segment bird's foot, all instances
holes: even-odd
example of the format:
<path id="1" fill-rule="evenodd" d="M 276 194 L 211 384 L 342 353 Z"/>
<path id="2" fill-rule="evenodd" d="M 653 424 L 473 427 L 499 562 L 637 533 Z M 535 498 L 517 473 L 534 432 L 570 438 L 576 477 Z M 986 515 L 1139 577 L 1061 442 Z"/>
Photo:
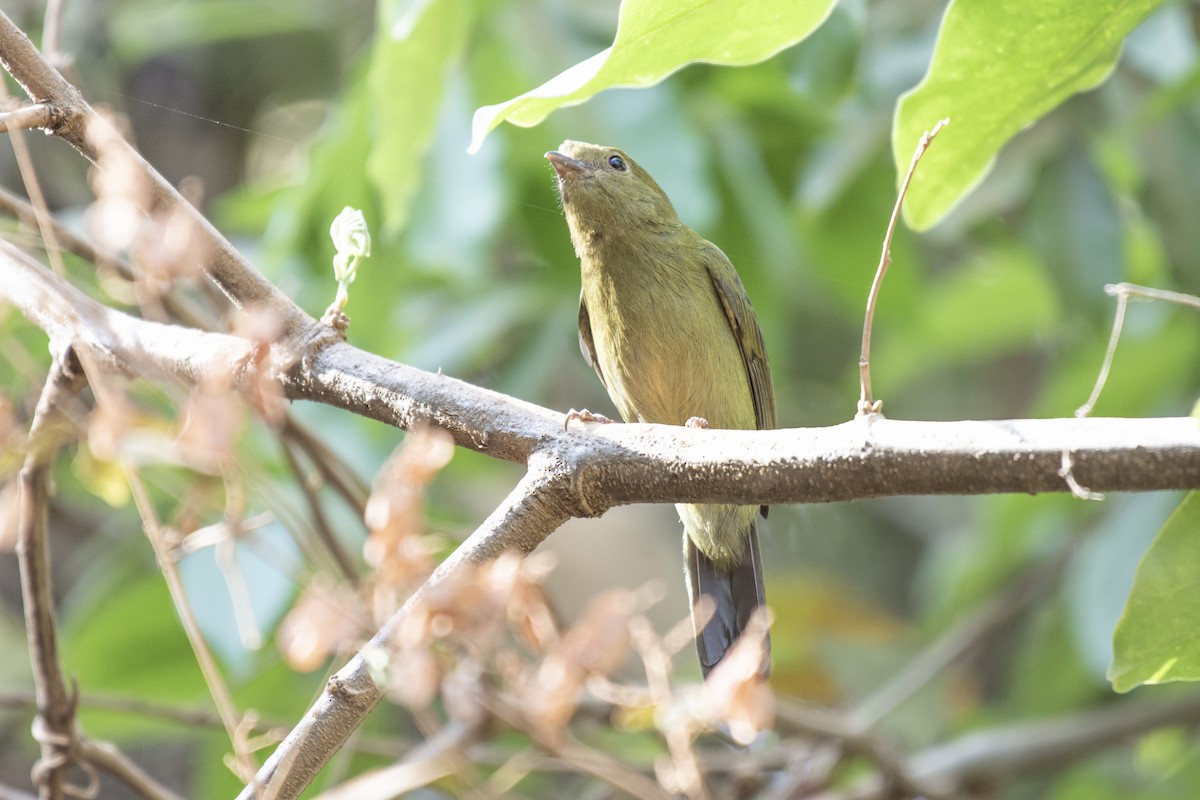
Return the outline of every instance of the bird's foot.
<path id="1" fill-rule="evenodd" d="M 612 420 L 601 414 L 593 413 L 586 409 L 578 410 L 572 408 L 567 412 L 564 424 L 564 430 L 568 429 L 571 422 L 573 421 L 585 423 L 612 423 Z"/>
<path id="2" fill-rule="evenodd" d="M 684 423 L 685 427 L 699 429 L 705 429 L 709 428 L 709 423 L 705 418 L 697 416 L 692 416 Z"/>

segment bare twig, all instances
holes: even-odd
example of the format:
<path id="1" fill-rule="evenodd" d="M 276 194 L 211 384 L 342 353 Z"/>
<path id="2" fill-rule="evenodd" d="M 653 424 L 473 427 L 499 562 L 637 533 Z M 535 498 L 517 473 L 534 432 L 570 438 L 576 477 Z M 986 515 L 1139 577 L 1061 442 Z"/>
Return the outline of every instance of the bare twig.
<path id="1" fill-rule="evenodd" d="M 1113 324 L 1104 358 L 1093 389 L 1085 404 L 1079 407 L 1075 413 L 1076 418 L 1089 416 L 1097 402 L 1106 382 L 1120 337 L 1129 299 L 1134 298 L 1161 300 L 1200 309 L 1200 298 L 1195 296 L 1172 291 L 1140 286 L 1128 283 L 1105 285 L 1105 292 L 1116 297 L 1117 301 Z"/>
<path id="2" fill-rule="evenodd" d="M 47 218 L 36 210 L 32 204 L 4 187 L 0 186 L 0 211 L 12 217 L 31 230 L 41 232 L 43 222 L 48 222 L 53 229 L 54 238 L 67 250 L 92 263 L 99 264 L 115 261 L 115 257 L 102 255 L 95 245 L 74 233 L 64 226 L 54 217 Z M 131 275 L 133 267 L 126 263 L 125 267 Z"/>
<path id="3" fill-rule="evenodd" d="M 35 796 L 26 792 L 18 790 L 4 784 L 0 783 L 0 800 L 39 800 Z"/>
<path id="4" fill-rule="evenodd" d="M 318 796 L 315 800 L 360 800 L 364 798 L 398 797 L 461 770 L 465 760 L 461 750 L 479 733 L 479 725 L 451 723 L 440 730 L 425 743 L 415 748 L 403 759 L 394 764 L 363 773 Z"/>
<path id="5" fill-rule="evenodd" d="M 37 211 L 32 204 L 4 187 L 0 187 L 0 212 L 13 217 L 23 225 L 41 235 L 48 251 L 58 246 L 93 264 L 100 270 L 114 272 L 124 280 L 132 282 L 136 279 L 134 266 L 126 259 L 102 249 L 85 237 L 76 233 L 64 225 L 54 216 Z M 197 303 L 169 293 L 159 299 L 175 320 L 191 327 L 203 330 L 216 330 L 218 326 L 216 317 L 211 313 L 200 309 Z M 51 233 L 52 238 L 47 238 L 47 230 Z"/>
<path id="6" fill-rule="evenodd" d="M 41 234 L 51 266 L 58 275 L 63 275 L 65 271 L 55 231 L 49 221 L 51 217 L 26 143 L 21 125 L 14 125 L 11 121 L 6 127 L 20 173 L 35 212 L 37 226 Z M 0 95 L 7 106 L 11 101 L 6 83 L 0 82 Z M 31 108 L 47 112 L 39 116 L 49 117 L 49 110 L 39 105 Z M 22 109 L 10 113 L 18 115 L 32 110 Z M 39 127 L 33 125 L 27 127 Z"/>
<path id="7" fill-rule="evenodd" d="M 355 512 L 355 516 L 362 518 L 364 514 L 369 488 L 353 468 L 323 441 L 317 437 L 293 416 L 289 415 L 280 431 L 284 437 L 301 448 L 329 484 Z"/>
<path id="8" fill-rule="evenodd" d="M 68 406 L 84 385 L 82 372 L 70 349 L 59 353 L 39 401 L 29 435 L 26 459 L 20 474 L 20 489 L 17 554 L 19 559 L 26 626 L 37 700 L 38 720 L 35 724 L 35 735 L 41 746 L 41 758 L 34 772 L 42 800 L 62 798 L 66 789 L 66 770 L 76 761 L 78 740 L 75 725 L 75 694 L 66 684 L 59 661 L 47 538 L 47 526 L 50 485 L 49 471 L 56 454 L 75 432 Z"/>
<path id="9" fill-rule="evenodd" d="M 84 737 L 81 741 L 81 757 L 89 764 L 119 780 L 135 793 L 146 800 L 182 800 L 180 796 L 158 782 L 116 748 L 106 743 L 97 742 Z"/>
<path id="10" fill-rule="evenodd" d="M 905 759 L 895 760 L 890 778 L 887 771 L 866 776 L 851 787 L 809 796 L 814 800 L 890 800 L 897 797 L 895 775 L 903 776 L 915 793 L 899 795 L 954 798 L 969 796 L 971 787 L 992 784 L 1053 769 L 1130 740 L 1158 728 L 1173 725 L 1200 726 L 1200 693 L 1185 697 L 1147 702 L 1125 701 L 1059 718 L 990 729 L 965 735 L 956 740 L 932 746 Z"/>
<path id="11" fill-rule="evenodd" d="M 22 130 L 45 128 L 50 124 L 53 118 L 50 106 L 43 104 L 28 105 L 11 111 L 0 112 L 0 132 L 14 132 Z"/>
<path id="12" fill-rule="evenodd" d="M 606 753 L 590 747 L 576 740 L 566 737 L 559 741 L 553 741 L 533 736 L 539 747 L 560 759 L 577 771 L 591 776 L 628 795 L 641 800 L 667 800 L 670 796 L 655 781 L 630 767 L 625 763 Z M 520 729 L 526 728 L 523 719 L 518 711 L 497 698 L 491 698 L 488 703 L 491 712 L 511 726 Z"/>
<path id="13" fill-rule="evenodd" d="M 1154 702 L 1118 701 L 1105 707 L 1059 718 L 990 729 L 965 735 L 957 740 L 931 747 L 909 758 L 907 768 L 909 773 L 920 780 L 960 787 L 983 781 L 993 781 L 1052 769 L 1124 742 L 1155 729 L 1171 725 L 1200 726 L 1200 693 L 1187 696 L 1160 699 Z"/>
<path id="14" fill-rule="evenodd" d="M 943 118 L 931 130 L 926 131 L 918 142 L 907 172 L 899 190 L 896 202 L 885 233 L 880 260 L 867 299 L 859 363 L 860 379 L 860 397 L 856 416 L 860 417 L 881 412 L 883 402 L 873 399 L 870 376 L 870 348 L 875 306 L 884 276 L 891 261 L 890 246 L 905 195 L 919 161 L 934 138 L 943 127 L 949 123 L 949 118 Z"/>
<path id="15" fill-rule="evenodd" d="M 1161 300 L 1200 309 L 1200 297 L 1172 291 L 1140 286 L 1128 283 L 1105 285 L 1105 292 L 1117 298 L 1113 323 L 1105 354 L 1092 391 L 1086 402 L 1075 411 L 1076 418 L 1089 417 L 1106 383 L 1121 335 L 1129 299 L 1133 298 Z M 1063 449 L 1059 475 L 1064 479 L 1073 495 L 1080 499 L 1098 501 L 1104 499 L 1104 494 L 1094 491 L 1080 482 L 1074 472 L 1074 458 L 1070 449 Z"/>
<path id="16" fill-rule="evenodd" d="M 312 527 L 317 539 L 332 559 L 345 579 L 352 585 L 357 586 L 360 581 L 357 567 L 344 546 L 331 529 L 316 489 L 303 468 L 293 451 L 293 439 L 281 434 L 280 441 L 285 459 L 304 497 L 308 509 Z"/>
<path id="17" fill-rule="evenodd" d="M 62 47 L 62 26 L 66 0 L 47 0 L 43 26 L 42 49 L 52 63 L 61 68 L 67 63 L 68 58 Z"/>
<path id="18" fill-rule="evenodd" d="M 57 358 L 36 411 L 30 434 L 26 462 L 22 471 L 18 551 L 38 713 L 35 734 L 42 745 L 42 757 L 34 771 L 42 798 L 94 795 L 94 788 L 71 788 L 66 782 L 66 769 L 79 763 L 94 781 L 96 777 L 87 765 L 95 766 L 115 776 L 147 800 L 177 800 L 175 795 L 154 781 L 114 747 L 79 736 L 75 726 L 76 693 L 68 689 L 59 664 L 46 535 L 46 521 L 49 493 L 49 469 L 58 450 L 78 429 L 78 413 L 69 413 L 69 406 L 85 383 L 80 367 L 69 349 Z"/>
<path id="19" fill-rule="evenodd" d="M 190 606 L 179 574 L 175 556 L 171 551 L 147 491 L 133 465 L 123 464 L 135 504 L 141 517 L 146 534 L 154 550 L 158 564 L 169 589 L 179 617 L 231 742 L 241 779 L 248 780 L 254 773 L 254 763 L 249 749 L 243 745 L 246 734 L 231 695 L 218 666 L 208 647 Z"/>
<path id="20" fill-rule="evenodd" d="M 128 372 L 137 369 L 145 376 L 160 380 L 180 380 L 194 385 L 215 370 L 228 375 L 230 364 L 251 364 L 255 344 L 239 337 L 150 322 L 134 318 L 101 305 L 9 243 L 0 240 L 0 268 L 4 268 L 4 280 L 0 282 L 0 294 L 53 339 L 71 342 L 76 350 L 112 371 Z"/>

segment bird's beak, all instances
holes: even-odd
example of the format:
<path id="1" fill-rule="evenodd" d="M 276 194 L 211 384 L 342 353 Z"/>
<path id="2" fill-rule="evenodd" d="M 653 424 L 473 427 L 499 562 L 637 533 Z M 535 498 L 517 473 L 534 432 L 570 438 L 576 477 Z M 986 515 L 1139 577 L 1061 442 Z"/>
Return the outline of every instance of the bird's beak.
<path id="1" fill-rule="evenodd" d="M 580 161 L 557 151 L 550 151 L 545 153 L 545 158 L 550 161 L 557 173 L 560 179 L 587 171 L 586 165 Z"/>

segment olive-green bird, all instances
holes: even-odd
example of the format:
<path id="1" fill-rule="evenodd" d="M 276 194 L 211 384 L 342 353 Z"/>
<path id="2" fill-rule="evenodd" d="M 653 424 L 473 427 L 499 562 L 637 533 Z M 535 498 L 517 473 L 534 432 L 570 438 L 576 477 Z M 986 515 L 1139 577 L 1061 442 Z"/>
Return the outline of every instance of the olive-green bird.
<path id="1" fill-rule="evenodd" d="M 763 338 L 742 283 L 725 253 L 681 222 L 667 196 L 648 173 L 621 150 L 568 140 L 546 156 L 557 172 L 558 186 L 573 245 L 581 263 L 582 288 L 579 315 L 580 346 L 625 421 L 740 429 L 766 429 L 776 427 L 775 399 Z M 765 602 L 756 523 L 759 507 L 721 504 L 679 504 L 677 508 L 684 525 L 685 569 L 696 623 L 696 603 L 703 594 L 715 601 L 715 613 L 696 636 L 702 672 L 707 675 L 745 628 L 754 610 Z M 763 662 L 764 677 L 770 665 L 768 642 Z"/>

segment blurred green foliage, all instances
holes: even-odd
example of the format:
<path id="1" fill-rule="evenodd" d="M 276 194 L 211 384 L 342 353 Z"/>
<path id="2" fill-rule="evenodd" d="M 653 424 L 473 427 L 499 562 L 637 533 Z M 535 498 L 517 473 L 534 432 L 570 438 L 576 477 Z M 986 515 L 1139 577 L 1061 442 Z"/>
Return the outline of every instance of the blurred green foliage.
<path id="1" fill-rule="evenodd" d="M 470 156 L 472 109 L 516 97 L 611 45 L 619 16 L 616 0 L 424 0 L 330 3 L 115 0 L 105 4 L 68 3 L 65 38 L 83 94 L 127 113 L 142 151 L 170 179 L 198 174 L 207 186 L 206 208 L 268 276 L 316 316 L 334 296 L 328 224 L 346 204 L 366 211 L 376 247 L 350 291 L 351 343 L 384 356 L 479 383 L 552 408 L 612 409 L 576 348 L 577 268 L 543 153 L 567 137 L 622 146 L 655 175 L 687 223 L 720 245 L 739 268 L 771 352 L 781 426 L 832 425 L 854 414 L 862 309 L 899 179 L 919 133 L 942 116 L 954 117 L 921 166 L 908 215 L 924 233 L 898 229 L 875 326 L 875 388 L 891 417 L 938 419 L 1068 416 L 1086 399 L 1101 362 L 1114 308 L 1102 285 L 1119 279 L 1200 294 L 1200 83 L 1195 4 L 1088 4 L 1092 21 L 1068 36 L 1038 15 L 1068 4 L 844 0 L 804 42 L 752 67 L 693 66 L 646 90 L 609 89 L 530 128 L 500 127 Z M 1099 505 L 1062 497 L 913 498 L 773 510 L 765 539 L 769 599 L 776 611 L 776 688 L 827 703 L 853 703 L 887 679 L 928 641 L 1031 567 L 1071 550 L 1062 580 L 985 650 L 891 715 L 886 727 L 912 746 L 973 727 L 1109 703 L 1108 638 L 1142 552 L 1181 498 L 1116 496 Z M 202 704 L 204 691 L 131 508 L 104 506 L 99 472 L 62 468 L 55 533 L 76 545 L 62 561 L 64 660 L 84 689 Z M 241 559 L 268 643 L 256 652 L 231 639 L 232 612 L 213 612 L 204 619 L 242 703 L 293 719 L 320 687 L 320 676 L 295 676 L 282 666 L 269 635 L 287 598 L 315 567 L 277 526 L 238 544 L 259 557 Z M 1158 303 L 1133 305 L 1098 415 L 1183 415 L 1200 395 L 1200 319 L 1193 311 Z M 1154 735 L 1138 746 L 1091 759 L 1004 795 L 1069 798 L 1200 796 L 1200 774 L 1178 765 L 1195 746 Z M 517 480 L 520 469 L 460 450 L 430 494 L 430 527 L 452 539 L 469 532 Z M 222 737 L 105 713 L 84 722 L 121 741 L 204 741 L 186 764 L 196 796 L 228 796 L 237 786 L 221 765 Z M 305 528 L 302 506 L 271 436 L 252 428 L 243 441 L 251 506 L 274 511 L 288 530 Z M 27 420 L 47 361 L 44 336 L 0 309 L 0 388 Z M 372 475 L 401 434 L 329 409 L 298 405 L 293 411 L 363 474 Z M 678 532 L 647 510 L 587 565 L 601 584 L 626 581 L 631 546 L 676 553 Z M 28 136 L 60 214 L 73 220 L 89 200 L 76 154 Z M 1197 517 L 1190 499 L 1160 535 L 1182 549 L 1142 568 L 1136 586 L 1162 581 L 1156 570 L 1192 567 Z M 1126 613 L 1119 636 L 1147 636 L 1188 621 L 1177 597 L 1152 596 Z M 938 32 L 972 21 L 981 37 L 1017 18 L 1030 28 L 1018 46 L 995 55 L 972 39 L 937 43 Z M 230 604 L 219 570 L 193 566 L 189 588 L 198 607 Z M 333 525 L 352 551 L 363 541 L 361 522 L 331 502 Z M 184 490 L 165 471 L 152 486 L 168 517 Z M 0 619 L 0 642 L 20 641 L 20 610 L 9 603 Z M 1112 666 L 1122 690 L 1145 678 L 1135 657 Z M 22 674 L 22 653 L 6 647 L 0 675 Z M 401 714 L 373 716 L 373 729 L 408 730 Z M 18 21 L 37 39 L 41 11 L 28 7 Z M 20 186 L 7 154 L 0 166 L 6 186 Z M 682 615 L 682 589 L 669 573 L 675 611 Z M 594 535 L 605 520 L 577 523 Z M 563 608 L 580 602 L 560 587 Z"/>

